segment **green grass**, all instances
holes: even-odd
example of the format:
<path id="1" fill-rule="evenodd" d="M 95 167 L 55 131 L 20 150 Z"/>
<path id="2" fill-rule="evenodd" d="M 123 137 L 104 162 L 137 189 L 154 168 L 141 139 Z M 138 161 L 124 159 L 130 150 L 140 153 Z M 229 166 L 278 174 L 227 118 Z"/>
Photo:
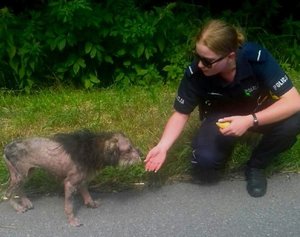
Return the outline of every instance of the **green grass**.
<path id="1" fill-rule="evenodd" d="M 69 132 L 78 129 L 87 128 L 96 131 L 121 131 L 128 135 L 136 146 L 138 146 L 145 156 L 148 151 L 159 139 L 169 115 L 171 114 L 173 101 L 176 91 L 176 87 L 161 87 L 157 86 L 149 89 L 133 88 L 125 90 L 117 89 L 111 89 L 87 91 L 66 89 L 53 91 L 49 90 L 42 91 L 33 95 L 15 95 L 11 93 L 4 92 L 0 93 L 0 124 L 1 128 L 0 139 L 0 155 L 2 156 L 4 145 L 11 141 L 20 138 L 36 136 L 50 136 L 59 132 Z M 134 167 L 125 171 L 121 169 L 107 169 L 99 173 L 93 183 L 102 184 L 112 184 L 140 182 L 148 177 L 142 166 L 138 168 Z M 35 190 L 41 190 L 49 188 L 52 177 L 40 171 L 29 180 L 28 185 Z M 0 163 L 0 184 L 7 182 L 8 176 L 7 170 L 1 158 Z"/>
<path id="2" fill-rule="evenodd" d="M 77 129 L 88 128 L 95 131 L 121 131 L 128 135 L 136 146 L 140 148 L 144 155 L 158 142 L 163 131 L 166 122 L 173 110 L 173 102 L 176 91 L 176 86 L 161 87 L 157 86 L 152 88 L 144 88 L 134 87 L 126 90 L 116 89 L 108 89 L 87 91 L 70 89 L 54 90 L 45 90 L 33 95 L 16 95 L 12 93 L 0 92 L 0 155 L 2 156 L 4 146 L 9 142 L 18 138 L 37 136 L 50 136 L 59 132 L 69 132 Z M 193 134 L 199 123 L 196 109 L 191 117 L 186 128 L 181 136 L 169 152 L 167 162 L 156 175 L 145 172 L 143 165 L 132 167 L 127 170 L 109 167 L 101 171 L 90 184 L 95 187 L 108 187 L 112 189 L 122 188 L 134 183 L 145 182 L 155 179 L 162 182 L 173 176 L 184 174 L 188 171 L 190 164 L 188 158 L 191 151 L 190 145 Z M 280 156 L 269 169 L 270 172 L 279 171 L 287 171 L 300 172 L 300 145 L 298 141 L 294 147 Z M 60 186 L 51 176 L 39 170 L 27 183 L 26 188 L 35 192 L 46 192 L 58 190 Z M 232 170 L 236 169 L 243 165 L 251 152 L 246 142 L 241 142 L 234 151 L 232 158 L 229 162 L 227 169 Z M 0 183 L 3 190 L 8 179 L 7 170 L 1 158 L 0 163 Z"/>

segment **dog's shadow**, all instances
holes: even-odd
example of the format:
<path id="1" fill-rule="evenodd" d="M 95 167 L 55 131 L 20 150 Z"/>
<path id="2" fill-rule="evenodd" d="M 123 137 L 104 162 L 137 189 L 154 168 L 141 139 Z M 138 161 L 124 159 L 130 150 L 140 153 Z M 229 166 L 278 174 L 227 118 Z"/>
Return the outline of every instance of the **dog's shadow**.
<path id="1" fill-rule="evenodd" d="M 96 188 L 89 188 L 90 194 L 94 201 L 99 203 L 98 209 L 106 205 L 117 204 L 121 205 L 128 202 L 139 198 L 144 195 L 145 190 L 149 189 L 148 185 L 141 183 L 143 184 L 136 184 L 132 186 L 126 186 L 126 189 L 124 186 L 110 189 L 106 187 L 102 189 L 98 187 Z M 35 203 L 43 203 L 43 199 L 48 198 L 54 198 L 58 199 L 60 203 L 58 205 L 62 207 L 63 211 L 64 203 L 64 192 L 63 187 L 55 189 L 55 191 L 47 192 L 36 191 L 30 190 L 27 196 L 32 202 L 35 207 Z M 80 194 L 76 192 L 73 196 L 72 200 L 74 215 L 77 216 L 78 212 L 83 208 L 88 208 L 84 204 L 83 199 Z"/>

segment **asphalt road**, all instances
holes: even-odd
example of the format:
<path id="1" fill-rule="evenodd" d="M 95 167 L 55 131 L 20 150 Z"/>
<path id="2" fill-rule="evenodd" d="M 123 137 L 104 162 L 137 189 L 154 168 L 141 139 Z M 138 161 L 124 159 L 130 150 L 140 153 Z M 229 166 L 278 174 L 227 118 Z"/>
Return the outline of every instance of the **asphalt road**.
<path id="1" fill-rule="evenodd" d="M 157 188 L 146 187 L 139 190 L 133 190 L 116 193 L 106 193 L 96 192 L 92 193 L 96 200 L 101 200 L 101 206 L 96 209 L 90 209 L 83 207 L 79 198 L 75 200 L 77 208 L 77 216 L 84 225 L 80 227 L 72 227 L 67 224 L 63 209 L 63 195 L 41 196 L 33 196 L 33 201 L 35 208 L 23 214 L 18 214 L 5 202 L 0 203 L 0 237 L 58 237 L 62 236 L 83 237 L 149 237 L 243 237 L 262 237 L 266 236 L 277 237 L 300 237 L 300 174 L 277 174 L 268 179 L 268 193 L 262 198 L 253 198 L 248 195 L 245 189 L 245 182 L 243 178 L 227 179 L 215 185 L 207 186 L 185 182 L 178 182 Z"/>

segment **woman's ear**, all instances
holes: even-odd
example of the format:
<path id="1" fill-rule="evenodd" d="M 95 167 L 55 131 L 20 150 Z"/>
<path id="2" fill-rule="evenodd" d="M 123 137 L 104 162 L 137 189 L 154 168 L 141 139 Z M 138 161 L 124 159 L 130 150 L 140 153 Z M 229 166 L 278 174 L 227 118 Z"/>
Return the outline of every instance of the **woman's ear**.
<path id="1" fill-rule="evenodd" d="M 235 59 L 236 55 L 236 53 L 234 52 L 232 52 L 228 54 L 228 57 L 231 59 Z"/>
<path id="2" fill-rule="evenodd" d="M 231 64 L 231 67 L 236 67 L 236 53 L 234 52 L 232 52 L 228 54 L 228 60 L 230 66 Z"/>

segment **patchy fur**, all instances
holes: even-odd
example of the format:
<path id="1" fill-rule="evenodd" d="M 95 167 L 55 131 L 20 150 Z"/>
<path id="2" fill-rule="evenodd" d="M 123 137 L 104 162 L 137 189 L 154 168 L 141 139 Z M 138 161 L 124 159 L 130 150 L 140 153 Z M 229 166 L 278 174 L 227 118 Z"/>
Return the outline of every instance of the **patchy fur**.
<path id="1" fill-rule="evenodd" d="M 31 202 L 22 191 L 22 185 L 32 169 L 36 167 L 44 169 L 59 178 L 63 180 L 65 196 L 65 212 L 70 224 L 74 226 L 81 226 L 80 222 L 74 217 L 72 198 L 75 191 L 79 191 L 83 199 L 86 206 L 96 208 L 99 204 L 93 200 L 89 193 L 86 183 L 88 179 L 92 177 L 95 172 L 106 166 L 111 165 L 129 166 L 141 162 L 139 150 L 133 147 L 131 142 L 124 134 L 120 133 L 105 132 L 101 133 L 94 133 L 86 130 L 70 133 L 64 133 L 58 134 L 51 138 L 43 138 L 39 137 L 20 140 L 15 141 L 7 145 L 4 150 L 4 159 L 10 174 L 10 180 L 6 195 L 14 209 L 19 212 L 24 212 L 34 207 Z M 16 196 L 20 197 L 17 199 L 13 198 Z"/>

